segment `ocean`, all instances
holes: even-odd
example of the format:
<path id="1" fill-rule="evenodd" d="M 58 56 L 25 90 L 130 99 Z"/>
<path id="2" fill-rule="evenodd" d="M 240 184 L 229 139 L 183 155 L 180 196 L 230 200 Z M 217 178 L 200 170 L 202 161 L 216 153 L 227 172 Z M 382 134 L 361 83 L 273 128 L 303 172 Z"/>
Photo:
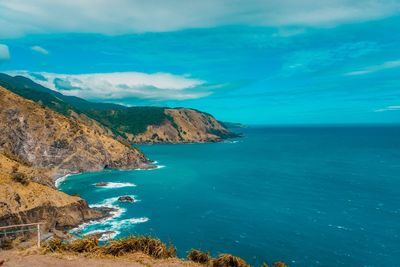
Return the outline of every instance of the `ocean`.
<path id="1" fill-rule="evenodd" d="M 114 238 L 132 235 L 152 235 L 176 246 L 181 258 L 192 248 L 210 251 L 213 256 L 222 253 L 230 253 L 241 257 L 255 266 L 260 266 L 264 260 L 269 263 L 280 260 L 292 266 L 400 266 L 400 126 L 362 126 L 300 127 L 252 127 L 241 130 L 243 137 L 219 143 L 166 145 L 142 145 L 138 147 L 151 159 L 157 161 L 158 168 L 154 170 L 112 171 L 74 175 L 61 182 L 60 190 L 70 194 L 78 194 L 94 206 L 106 206 L 118 208 L 112 219 L 84 225 L 72 231 L 80 235 L 99 230 L 115 231 L 108 236 Z M 117 198 L 128 194 L 135 199 L 134 203 L 120 203 Z M 109 182 L 107 188 L 95 187 L 96 182 Z"/>

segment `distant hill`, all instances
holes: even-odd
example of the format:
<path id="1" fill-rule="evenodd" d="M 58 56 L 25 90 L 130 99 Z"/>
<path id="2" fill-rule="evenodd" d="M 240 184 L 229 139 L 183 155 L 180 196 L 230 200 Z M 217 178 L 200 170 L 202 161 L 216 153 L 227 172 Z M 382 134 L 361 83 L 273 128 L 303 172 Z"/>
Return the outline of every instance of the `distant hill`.
<path id="1" fill-rule="evenodd" d="M 162 107 L 126 107 L 121 105 L 104 103 L 98 103 L 90 102 L 80 98 L 72 96 L 67 96 L 36 83 L 28 78 L 21 76 L 12 76 L 5 74 L 0 74 L 0 85 L 9 90 L 25 98 L 32 100 L 57 112 L 67 116 L 74 116 L 83 120 L 92 119 L 109 129 L 116 135 L 126 139 L 132 143 L 174 143 L 197 142 L 216 142 L 228 138 L 238 136 L 231 132 L 221 123 L 209 114 L 192 109 L 182 108 L 173 109 Z"/>
<path id="2" fill-rule="evenodd" d="M 225 126 L 228 129 L 243 128 L 247 128 L 247 125 L 241 124 L 243 123 L 227 122 L 221 122 L 221 124 Z"/>

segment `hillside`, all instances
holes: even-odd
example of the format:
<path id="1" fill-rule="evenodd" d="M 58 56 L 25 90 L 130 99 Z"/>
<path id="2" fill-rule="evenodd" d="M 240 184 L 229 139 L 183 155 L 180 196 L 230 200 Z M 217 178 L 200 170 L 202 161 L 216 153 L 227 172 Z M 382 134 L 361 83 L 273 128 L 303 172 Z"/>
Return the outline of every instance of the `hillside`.
<path id="1" fill-rule="evenodd" d="M 72 96 L 66 96 L 42 86 L 25 77 L 19 76 L 14 77 L 4 74 L 0 74 L 0 85 L 17 94 L 25 98 L 32 100 L 57 112 L 70 117 L 72 116 L 80 120 L 92 119 L 111 131 L 115 135 L 126 139 L 132 143 L 177 143 L 200 142 L 216 142 L 227 138 L 236 137 L 238 136 L 231 132 L 222 124 L 209 114 L 198 111 L 193 109 L 181 108 L 174 109 L 161 107 L 127 107 L 115 104 L 99 103 L 94 103 Z"/>
<path id="2" fill-rule="evenodd" d="M 66 174 L 84 171 L 97 171 L 107 168 L 129 169 L 140 168 L 148 168 L 148 161 L 140 151 L 116 140 L 101 127 L 94 123 L 86 124 L 72 117 L 66 117 L 62 115 L 0 87 L 0 214 L 0 225 L 13 223 L 46 220 L 51 224 L 60 226 L 71 225 L 96 217 L 103 216 L 97 211 L 89 209 L 85 201 L 79 198 L 69 196 L 54 189 L 53 179 Z"/>

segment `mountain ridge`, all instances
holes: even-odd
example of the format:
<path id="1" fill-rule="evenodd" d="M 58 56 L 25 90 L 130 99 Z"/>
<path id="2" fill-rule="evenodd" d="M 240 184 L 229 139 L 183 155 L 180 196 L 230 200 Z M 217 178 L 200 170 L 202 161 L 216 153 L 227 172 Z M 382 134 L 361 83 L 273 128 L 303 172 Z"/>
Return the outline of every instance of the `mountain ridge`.
<path id="1" fill-rule="evenodd" d="M 21 96 L 34 101 L 66 116 L 75 116 L 81 119 L 89 118 L 96 121 L 104 127 L 110 130 L 117 136 L 126 140 L 131 143 L 176 143 L 217 142 L 227 138 L 239 137 L 238 135 L 232 132 L 210 114 L 193 109 L 183 108 L 152 107 L 148 106 L 128 107 L 116 104 L 102 103 L 95 103 L 73 96 L 67 96 L 43 86 L 23 76 L 12 76 L 0 73 L 0 84 L 6 88 Z"/>

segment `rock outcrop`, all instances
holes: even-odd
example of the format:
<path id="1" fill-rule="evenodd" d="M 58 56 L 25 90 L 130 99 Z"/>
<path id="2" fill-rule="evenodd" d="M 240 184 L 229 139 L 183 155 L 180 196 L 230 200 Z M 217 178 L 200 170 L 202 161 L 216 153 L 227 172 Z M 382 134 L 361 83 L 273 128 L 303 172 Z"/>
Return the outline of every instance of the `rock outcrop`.
<path id="1" fill-rule="evenodd" d="M 54 178 L 67 174 L 84 171 L 97 171 L 106 168 L 131 169 L 138 168 L 148 168 L 148 161 L 140 151 L 115 139 L 102 128 L 95 123 L 86 124 L 72 117 L 66 117 L 62 115 L 0 87 L 0 225 L 43 221 L 47 221 L 47 227 L 63 227 L 76 225 L 82 222 L 103 216 L 105 214 L 97 210 L 90 209 L 85 201 L 78 197 L 70 196 L 59 191 L 54 188 Z"/>
<path id="2" fill-rule="evenodd" d="M 148 161 L 142 153 L 128 145 L 116 140 L 110 135 L 106 135 L 101 127 L 94 125 L 88 125 L 72 117 L 67 117 L 46 108 L 40 106 L 33 102 L 20 97 L 0 87 L 0 150 L 14 157 L 22 162 L 37 168 L 47 168 L 53 177 L 83 171 L 96 171 L 106 168 L 128 169 L 145 168 Z"/>
<path id="3" fill-rule="evenodd" d="M 133 143 L 193 143 L 216 142 L 220 141 L 226 138 L 236 137 L 237 135 L 229 131 L 211 115 L 191 109 L 185 108 L 179 108 L 175 109 L 165 109 L 164 111 L 168 118 L 163 123 L 155 125 L 149 125 L 145 132 L 137 134 L 126 134 L 129 141 Z"/>

